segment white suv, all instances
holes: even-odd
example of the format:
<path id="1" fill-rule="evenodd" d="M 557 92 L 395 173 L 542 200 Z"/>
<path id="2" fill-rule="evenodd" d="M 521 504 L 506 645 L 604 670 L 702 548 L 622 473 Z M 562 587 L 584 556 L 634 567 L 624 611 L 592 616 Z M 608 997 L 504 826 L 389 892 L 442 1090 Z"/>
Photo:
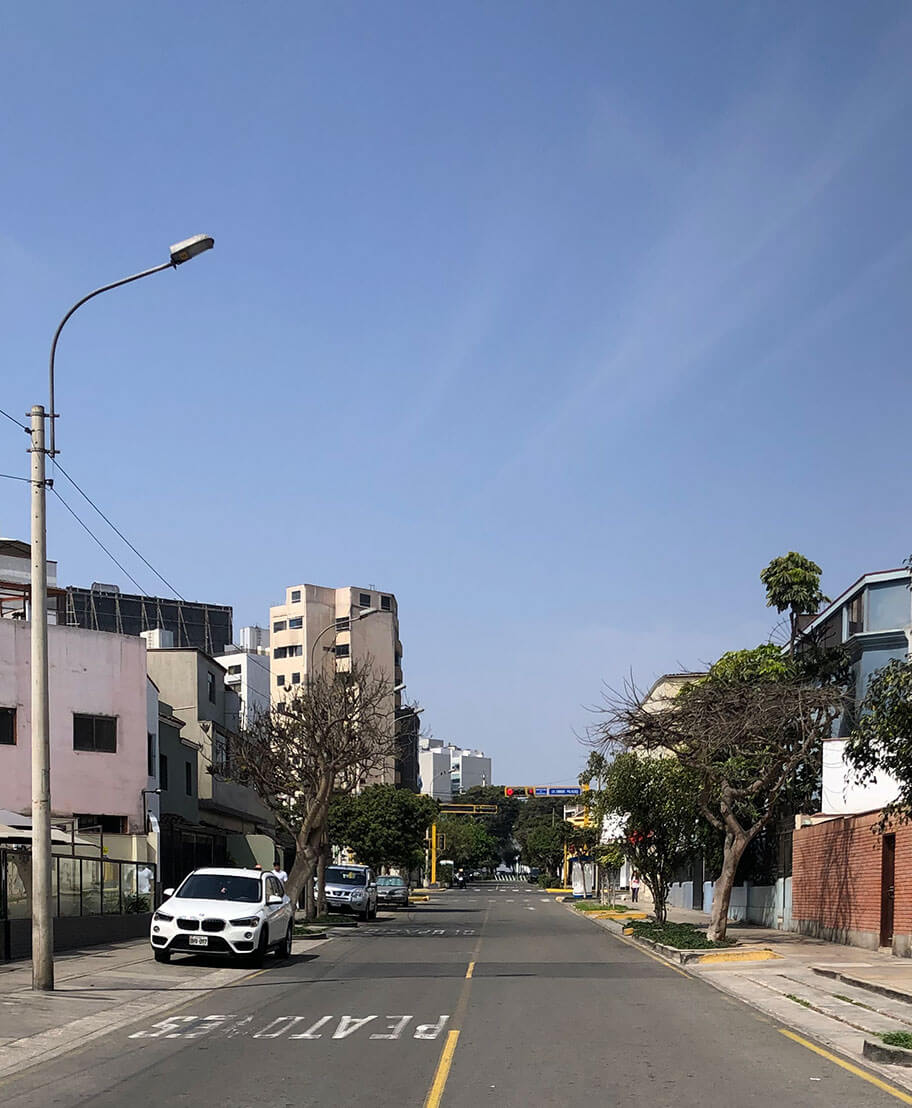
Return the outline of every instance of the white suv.
<path id="1" fill-rule="evenodd" d="M 274 949 L 281 959 L 291 955 L 294 921 L 294 908 L 281 882 L 275 875 L 254 869 L 201 868 L 188 875 L 177 889 L 164 889 L 165 900 L 152 916 L 150 939 L 156 961 L 169 962 L 173 952 L 200 953 L 243 957 L 252 964 L 261 965 L 267 950 Z"/>
<path id="2" fill-rule="evenodd" d="M 327 908 L 339 911 L 349 911 L 359 914 L 364 921 L 376 918 L 377 912 L 377 887 L 375 875 L 369 867 L 361 865 L 332 865 L 326 867 L 324 885 Z"/>

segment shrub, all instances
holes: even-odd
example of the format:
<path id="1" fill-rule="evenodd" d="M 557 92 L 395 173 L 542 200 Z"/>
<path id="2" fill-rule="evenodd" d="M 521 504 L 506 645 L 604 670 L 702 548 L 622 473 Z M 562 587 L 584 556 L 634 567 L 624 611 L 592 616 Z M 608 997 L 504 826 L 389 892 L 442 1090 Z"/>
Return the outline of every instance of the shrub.
<path id="1" fill-rule="evenodd" d="M 710 949 L 734 945 L 735 940 L 727 939 L 717 942 L 709 941 L 705 932 L 700 930 L 693 925 L 667 922 L 663 924 L 640 920 L 633 920 L 630 924 L 634 937 L 644 938 L 680 949 Z"/>
<path id="2" fill-rule="evenodd" d="M 893 1031 L 882 1034 L 882 1038 L 885 1044 L 904 1048 L 908 1049 L 912 1049 L 912 1032 L 902 1031 Z"/>

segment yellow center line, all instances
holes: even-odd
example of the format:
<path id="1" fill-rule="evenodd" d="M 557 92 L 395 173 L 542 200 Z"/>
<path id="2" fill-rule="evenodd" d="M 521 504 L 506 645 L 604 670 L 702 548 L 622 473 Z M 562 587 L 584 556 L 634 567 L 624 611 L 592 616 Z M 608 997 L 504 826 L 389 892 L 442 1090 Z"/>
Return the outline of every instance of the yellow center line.
<path id="1" fill-rule="evenodd" d="M 797 1034 L 785 1028 L 779 1028 L 780 1033 L 838 1066 L 887 1093 L 906 1104 L 912 1105 L 912 1096 L 889 1084 L 884 1081 Z"/>
<path id="2" fill-rule="evenodd" d="M 460 1028 L 468 1003 L 476 960 L 480 951 L 486 926 L 490 913 L 490 906 L 485 911 L 480 931 L 468 964 L 463 985 L 452 1018 L 451 1029 L 448 1034 L 436 1068 L 431 1086 L 424 1103 L 424 1108 L 439 1108 L 446 1084 L 460 1032 Z"/>
<path id="3" fill-rule="evenodd" d="M 439 1108 L 455 1051 L 460 1032 L 454 1029 L 449 1031 L 428 1095 L 424 1103 L 424 1108 Z"/>

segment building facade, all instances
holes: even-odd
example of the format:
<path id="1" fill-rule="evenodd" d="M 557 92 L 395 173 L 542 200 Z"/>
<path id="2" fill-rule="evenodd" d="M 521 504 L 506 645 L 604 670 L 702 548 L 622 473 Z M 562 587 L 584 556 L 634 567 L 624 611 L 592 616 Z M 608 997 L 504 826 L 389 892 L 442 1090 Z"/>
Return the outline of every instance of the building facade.
<path id="1" fill-rule="evenodd" d="M 792 839 L 792 926 L 802 933 L 870 948 L 891 948 L 895 955 L 912 956 L 912 896 L 907 878 L 912 868 L 912 829 L 904 825 L 881 827 L 881 809 L 898 795 L 897 783 L 883 772 L 872 780 L 859 783 L 845 757 L 846 740 L 874 673 L 892 660 L 907 659 L 912 641 L 912 595 L 909 569 L 864 574 L 812 621 L 807 630 L 828 646 L 842 645 L 849 655 L 855 706 L 837 722 L 831 739 L 824 743 L 820 812 L 797 817 Z"/>
<path id="2" fill-rule="evenodd" d="M 305 682 L 310 672 L 324 673 L 349 670 L 353 662 L 371 662 L 374 676 L 389 681 L 390 689 L 388 715 L 391 736 L 396 728 L 396 713 L 401 707 L 401 693 L 395 689 L 403 683 L 402 646 L 399 637 L 398 607 L 395 596 L 375 589 L 347 587 L 336 588 L 302 584 L 286 588 L 285 603 L 270 608 L 271 681 L 273 705 L 279 702 Z M 382 772 L 371 783 L 395 783 L 397 779 L 396 757 L 390 756 Z"/>
<path id="3" fill-rule="evenodd" d="M 181 741 L 196 748 L 196 784 L 200 827 L 192 831 L 221 840 L 212 845 L 217 861 L 221 855 L 239 865 L 260 864 L 268 868 L 273 862 L 274 819 L 253 791 L 230 779 L 231 743 L 235 732 L 230 725 L 238 720 L 240 712 L 238 694 L 225 684 L 226 671 L 213 657 L 200 650 L 169 648 L 149 648 L 147 656 L 148 671 L 174 717 L 182 722 Z M 170 785 L 172 767 L 169 762 L 167 771 Z"/>
<path id="4" fill-rule="evenodd" d="M 420 738 L 419 743 L 419 770 L 420 792 L 445 802 L 474 787 L 490 785 L 492 781 L 492 759 L 479 750 L 466 749 L 440 739 Z"/>
<path id="5" fill-rule="evenodd" d="M 225 684 L 238 693 L 239 713 L 237 720 L 228 721 L 232 730 L 246 729 L 259 715 L 269 711 L 271 704 L 271 662 L 268 644 L 268 634 L 261 628 L 242 628 L 239 637 L 241 646 L 214 658 L 226 671 Z M 261 642 L 264 632 L 266 636 L 266 646 L 245 646 L 244 643 Z M 250 632 L 261 632 L 251 636 Z"/>
<path id="6" fill-rule="evenodd" d="M 48 629 L 52 816 L 76 821 L 76 827 L 101 830 L 109 843 L 114 836 L 145 838 L 144 796 L 150 787 L 149 720 L 149 691 L 146 673 L 146 644 L 139 638 L 50 625 Z M 9 619 L 0 621 L 0 807 L 26 814 L 31 809 L 30 623 Z M 125 856 L 110 849 L 111 857 Z"/>

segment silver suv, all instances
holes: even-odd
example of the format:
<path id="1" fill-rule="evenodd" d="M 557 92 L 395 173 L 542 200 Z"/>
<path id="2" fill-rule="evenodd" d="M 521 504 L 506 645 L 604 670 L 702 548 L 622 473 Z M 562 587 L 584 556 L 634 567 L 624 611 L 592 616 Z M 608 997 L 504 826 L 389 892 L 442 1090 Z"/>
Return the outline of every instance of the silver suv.
<path id="1" fill-rule="evenodd" d="M 377 914 L 377 887 L 375 875 L 369 867 L 361 865 L 331 865 L 325 869 L 325 892 L 327 908 L 331 910 L 355 912 L 364 920 L 375 919 Z"/>

